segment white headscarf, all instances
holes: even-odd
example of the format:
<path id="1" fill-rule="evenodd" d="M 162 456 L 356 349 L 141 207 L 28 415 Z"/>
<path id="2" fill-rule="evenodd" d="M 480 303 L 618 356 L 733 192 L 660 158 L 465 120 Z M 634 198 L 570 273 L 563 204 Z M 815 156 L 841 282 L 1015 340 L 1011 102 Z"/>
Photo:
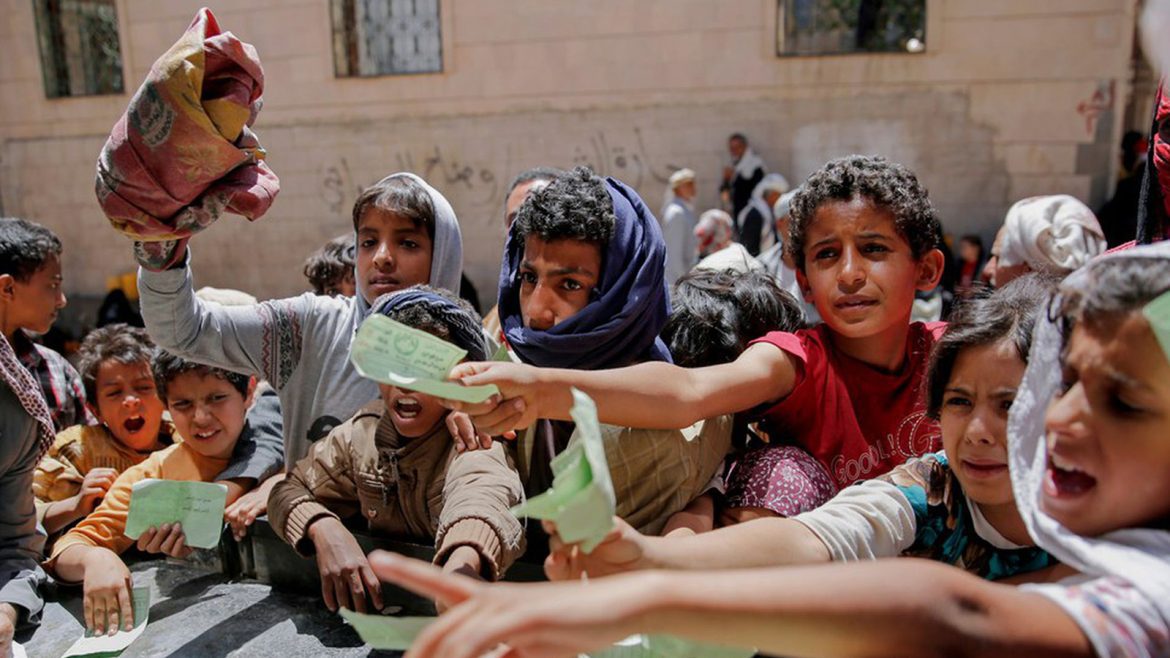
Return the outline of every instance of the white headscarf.
<path id="1" fill-rule="evenodd" d="M 1026 372 L 1010 411 L 1008 427 L 1010 470 L 1017 507 L 1036 543 L 1064 563 L 1091 577 L 1118 576 L 1129 582 L 1155 605 L 1163 618 L 1170 620 L 1170 531 L 1140 528 L 1120 529 L 1095 538 L 1074 534 L 1040 509 L 1040 498 L 1047 467 L 1045 417 L 1048 406 L 1061 384 L 1062 372 L 1060 357 L 1062 346 L 1061 328 L 1056 321 L 1042 317 L 1037 323 Z M 1136 248 L 1102 257 L 1111 260 L 1135 258 L 1150 259 L 1170 259 L 1170 242 Z M 1088 275 L 1084 269 L 1070 275 L 1062 284 L 1063 288 L 1084 287 Z M 1112 441 L 1125 437 L 1110 437 Z"/>
<path id="2" fill-rule="evenodd" d="M 1067 272 L 1078 268 L 1106 250 L 1106 242 L 1098 220 L 1086 205 L 1069 195 L 1036 196 L 1019 201 L 1010 208 L 1005 219 L 998 263 L 1003 266 L 1026 264 L 1034 270 L 1058 269 Z"/>
<path id="3" fill-rule="evenodd" d="M 771 206 L 765 201 L 764 197 L 767 192 L 776 192 L 782 196 L 789 191 L 790 187 L 786 179 L 779 173 L 769 173 L 754 188 L 749 202 L 740 212 L 736 219 L 736 226 L 742 230 L 748 214 L 754 209 L 760 214 L 764 221 L 761 226 L 760 249 L 765 250 L 773 244 L 774 226 L 774 218 Z"/>
<path id="4" fill-rule="evenodd" d="M 766 166 L 763 160 L 758 156 L 754 152 L 750 146 L 746 145 L 743 155 L 734 163 L 735 176 L 745 179 L 750 179 L 758 168 L 766 171 Z"/>

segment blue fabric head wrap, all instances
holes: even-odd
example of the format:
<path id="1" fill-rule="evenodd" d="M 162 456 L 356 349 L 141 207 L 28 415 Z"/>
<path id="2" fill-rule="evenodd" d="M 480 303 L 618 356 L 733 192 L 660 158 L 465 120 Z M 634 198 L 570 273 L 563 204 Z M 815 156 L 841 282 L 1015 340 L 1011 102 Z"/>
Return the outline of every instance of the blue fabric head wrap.
<path id="1" fill-rule="evenodd" d="M 422 306 L 433 316 L 445 324 L 450 331 L 449 342 L 468 352 L 467 359 L 471 361 L 482 361 L 487 359 L 485 337 L 479 320 L 474 314 L 450 299 L 424 287 L 416 286 L 399 291 L 385 294 L 377 299 L 371 308 L 371 314 L 376 313 L 389 316 L 396 310 L 409 306 Z"/>
<path id="2" fill-rule="evenodd" d="M 614 233 L 603 253 L 601 275 L 588 304 L 575 315 L 546 331 L 524 328 L 520 307 L 520 287 L 519 272 L 525 246 L 514 232 L 509 232 L 502 264 L 499 292 L 499 314 L 506 341 L 523 361 L 537 366 L 592 370 L 619 367 L 647 360 L 671 361 L 669 350 L 658 336 L 670 313 L 669 294 L 665 277 L 665 245 L 658 222 L 635 191 L 617 179 L 607 178 L 606 183 L 616 218 Z"/>

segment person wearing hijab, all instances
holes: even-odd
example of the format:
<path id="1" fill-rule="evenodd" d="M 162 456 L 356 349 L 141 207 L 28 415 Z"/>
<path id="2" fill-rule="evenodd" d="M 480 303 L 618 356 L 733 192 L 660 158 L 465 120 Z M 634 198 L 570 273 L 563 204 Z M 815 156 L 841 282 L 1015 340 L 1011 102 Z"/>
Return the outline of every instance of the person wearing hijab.
<path id="1" fill-rule="evenodd" d="M 733 270 L 739 272 L 761 269 L 761 264 L 740 244 L 734 241 L 734 227 L 730 216 L 724 211 L 717 209 L 711 209 L 702 214 L 694 232 L 698 245 L 700 260 L 694 269 L 713 270 Z"/>
<path id="2" fill-rule="evenodd" d="M 1018 202 L 1009 209 L 992 249 L 992 254 L 984 268 L 982 275 L 998 288 L 1026 272 L 1037 271 L 1066 275 L 1106 250 L 1104 234 L 1096 217 L 1086 205 L 1068 194 L 1027 198 Z"/>
<path id="3" fill-rule="evenodd" d="M 253 374 L 268 381 L 279 393 L 283 417 L 286 468 L 305 455 L 313 443 L 378 395 L 377 385 L 359 375 L 348 358 L 352 336 L 369 312 L 370 303 L 381 295 L 421 283 L 457 292 L 462 270 L 462 244 L 458 221 L 448 201 L 421 178 L 408 172 L 390 175 L 363 191 L 354 204 L 352 216 L 357 248 L 355 275 L 358 294 L 353 297 L 328 297 L 307 293 L 291 298 L 229 308 L 200 300 L 194 295 L 190 248 L 175 266 L 159 272 L 140 267 L 139 277 L 142 311 L 147 330 L 159 346 L 179 356 L 213 366 Z"/>
<path id="4" fill-rule="evenodd" d="M 666 282 L 671 285 L 688 272 L 695 263 L 696 247 L 694 232 L 696 221 L 693 202 L 696 195 L 695 171 L 689 169 L 680 169 L 672 174 L 669 180 L 670 193 L 671 197 L 663 208 L 661 216 L 664 237 L 667 251 L 666 266 Z"/>
<path id="5" fill-rule="evenodd" d="M 763 161 L 751 148 L 746 137 L 740 133 L 735 133 L 728 138 L 728 150 L 733 163 L 724 169 L 723 179 L 720 190 L 721 194 L 729 197 L 732 217 L 737 217 L 750 200 L 752 193 L 756 186 L 763 178 L 766 172 L 766 166 Z"/>
<path id="6" fill-rule="evenodd" d="M 785 193 L 789 192 L 789 184 L 783 176 L 775 172 L 765 176 L 752 192 L 751 201 L 736 216 L 736 227 L 739 240 L 751 255 L 756 256 L 762 251 L 778 241 L 773 213 L 773 207 Z"/>

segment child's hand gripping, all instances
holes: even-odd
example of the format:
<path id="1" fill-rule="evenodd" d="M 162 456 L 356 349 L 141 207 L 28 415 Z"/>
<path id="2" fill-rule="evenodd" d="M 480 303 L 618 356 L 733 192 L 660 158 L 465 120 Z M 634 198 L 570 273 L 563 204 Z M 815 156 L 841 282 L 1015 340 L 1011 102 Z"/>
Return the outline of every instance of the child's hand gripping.
<path id="1" fill-rule="evenodd" d="M 366 599 L 367 593 L 375 609 L 382 609 L 381 583 L 374 575 L 364 553 L 353 536 L 340 521 L 332 517 L 324 517 L 315 521 L 309 526 L 308 533 L 316 549 L 323 599 L 331 612 L 343 607 L 362 613 L 366 612 Z"/>
<path id="2" fill-rule="evenodd" d="M 139 550 L 150 553 L 160 553 L 174 558 L 183 559 L 189 556 L 195 550 L 185 544 L 185 534 L 180 523 L 165 523 L 160 526 L 147 528 L 138 538 L 136 546 Z"/>
<path id="3" fill-rule="evenodd" d="M 514 434 L 512 430 L 528 428 L 538 417 L 538 368 L 522 364 L 507 362 L 473 362 L 456 365 L 450 372 L 448 379 L 470 385 L 495 384 L 501 393 L 481 403 L 467 403 L 451 400 L 443 400 L 443 405 L 454 411 L 467 413 L 479 433 L 490 436 Z"/>
<path id="4" fill-rule="evenodd" d="M 96 634 L 108 633 L 112 635 L 119 630 L 119 625 L 128 632 L 134 628 L 134 616 L 131 591 L 132 587 L 131 574 L 118 555 L 105 548 L 93 548 L 85 558 L 86 564 L 83 585 L 83 610 L 86 629 Z"/>
<path id="5" fill-rule="evenodd" d="M 272 490 L 277 484 L 285 479 L 286 473 L 279 473 L 270 477 L 254 489 L 240 497 L 225 509 L 224 517 L 230 526 L 234 537 L 236 541 L 242 541 L 246 535 L 249 528 L 259 516 L 266 513 L 268 500 Z"/>
<path id="6" fill-rule="evenodd" d="M 118 472 L 111 468 L 93 468 L 85 475 L 79 492 L 72 498 L 74 518 L 81 518 L 93 512 L 114 482 L 118 476 Z"/>
<path id="7" fill-rule="evenodd" d="M 542 522 L 544 529 L 550 536 L 550 553 L 545 561 L 544 568 L 547 578 L 552 581 L 579 580 L 582 576 L 599 577 L 636 570 L 650 568 L 647 558 L 647 538 L 619 517 L 614 516 L 615 527 L 591 553 L 585 554 L 577 544 L 567 544 L 560 538 L 554 523 L 547 521 Z"/>

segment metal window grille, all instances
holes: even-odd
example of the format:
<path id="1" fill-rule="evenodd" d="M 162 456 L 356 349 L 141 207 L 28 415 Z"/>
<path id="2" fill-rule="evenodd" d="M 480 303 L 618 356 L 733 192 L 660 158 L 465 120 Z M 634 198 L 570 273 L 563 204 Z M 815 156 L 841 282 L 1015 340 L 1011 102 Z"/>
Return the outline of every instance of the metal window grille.
<path id="1" fill-rule="evenodd" d="M 335 72 L 340 77 L 435 73 L 442 71 L 442 48 L 439 13 L 439 0 L 331 0 Z"/>
<path id="2" fill-rule="evenodd" d="M 45 93 L 50 98 L 123 93 L 124 86 L 117 18 L 114 0 L 34 0 L 34 4 Z"/>
<path id="3" fill-rule="evenodd" d="M 926 11 L 926 0 L 777 0 L 777 54 L 781 56 L 889 52 L 917 53 L 925 51 Z"/>

